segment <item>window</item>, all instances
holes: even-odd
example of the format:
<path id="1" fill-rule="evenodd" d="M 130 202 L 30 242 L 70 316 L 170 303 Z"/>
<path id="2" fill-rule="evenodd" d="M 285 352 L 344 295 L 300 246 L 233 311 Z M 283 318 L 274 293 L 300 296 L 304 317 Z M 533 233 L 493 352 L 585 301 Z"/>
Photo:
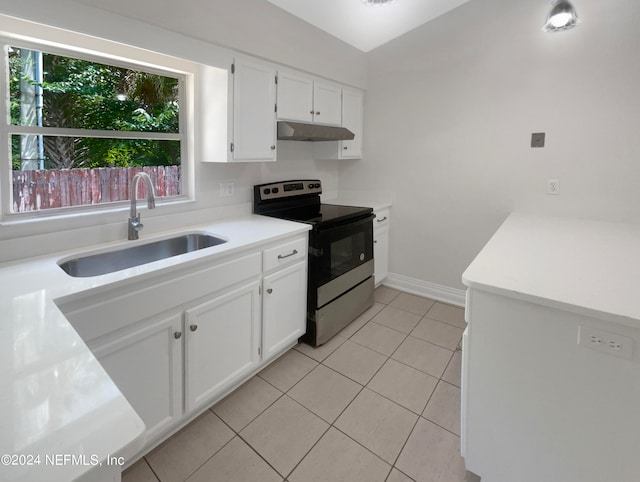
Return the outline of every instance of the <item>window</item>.
<path id="1" fill-rule="evenodd" d="M 137 172 L 146 171 L 153 181 L 159 200 L 183 195 L 183 165 L 186 150 L 184 116 L 180 109 L 184 97 L 184 75 L 70 51 L 22 44 L 10 40 L 4 47 L 6 72 L 4 97 L 9 99 L 3 132 L 9 137 L 4 141 L 10 146 L 9 205 L 3 208 L 5 214 L 73 208 L 129 200 L 129 183 Z M 141 182 L 139 197 L 144 189 Z"/>

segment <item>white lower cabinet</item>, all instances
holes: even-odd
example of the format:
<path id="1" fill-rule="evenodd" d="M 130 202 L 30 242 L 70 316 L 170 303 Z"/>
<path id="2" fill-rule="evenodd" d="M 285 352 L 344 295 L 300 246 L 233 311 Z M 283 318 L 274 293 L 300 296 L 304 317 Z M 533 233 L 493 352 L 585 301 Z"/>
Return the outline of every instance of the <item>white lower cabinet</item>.
<path id="1" fill-rule="evenodd" d="M 389 209 L 384 209 L 375 212 L 374 227 L 373 235 L 374 239 L 374 259 L 375 271 L 374 276 L 376 285 L 378 285 L 387 277 L 388 273 L 389 243 L 389 230 L 390 214 Z"/>
<path id="2" fill-rule="evenodd" d="M 189 269 L 177 269 L 140 282 L 111 287 L 108 291 L 79 296 L 61 303 L 61 309 L 147 426 L 145 452 L 237 386 L 296 343 L 306 330 L 307 233 L 263 245 L 237 255 L 196 265 Z"/>
<path id="3" fill-rule="evenodd" d="M 259 281 L 255 280 L 222 296 L 217 297 L 185 311 L 184 318 L 185 348 L 185 397 L 186 411 L 190 412 L 208 402 L 226 385 L 251 371 L 260 362 L 260 312 Z"/>
<path id="4" fill-rule="evenodd" d="M 598 315 L 590 309 L 510 291 L 508 287 L 469 288 L 466 307 L 468 326 L 463 339 L 461 445 L 467 469 L 489 482 L 527 482 L 556 481 L 569 482 L 640 481 L 639 439 L 640 417 L 640 358 L 634 353 L 632 359 L 625 359 L 578 343 L 578 336 L 582 329 L 589 328 L 627 338 L 630 343 L 637 343 L 640 333 L 636 326 L 614 323 L 606 314 Z"/>
<path id="5" fill-rule="evenodd" d="M 263 308 L 263 356 L 265 360 L 277 354 L 304 334 L 306 329 L 306 295 L 307 273 L 307 261 L 302 261 L 264 277 L 263 284 L 264 291 Z"/>
<path id="6" fill-rule="evenodd" d="M 183 413 L 182 404 L 182 315 L 178 313 L 152 323 L 141 323 L 139 328 L 133 330 L 116 339 L 91 348 L 98 360 L 145 423 L 147 430 L 147 438 L 152 439 L 173 425 L 181 418 Z"/>

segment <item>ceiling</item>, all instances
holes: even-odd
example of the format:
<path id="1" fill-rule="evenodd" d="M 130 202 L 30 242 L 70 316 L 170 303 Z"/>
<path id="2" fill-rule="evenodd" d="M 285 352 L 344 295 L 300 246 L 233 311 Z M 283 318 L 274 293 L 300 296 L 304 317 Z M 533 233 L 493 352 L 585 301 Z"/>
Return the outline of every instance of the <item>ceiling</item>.
<path id="1" fill-rule="evenodd" d="M 360 0 L 266 0 L 278 7 L 355 47 L 362 51 L 367 52 L 469 1 L 470 0 L 394 0 L 389 4 L 377 6 L 367 6 Z"/>

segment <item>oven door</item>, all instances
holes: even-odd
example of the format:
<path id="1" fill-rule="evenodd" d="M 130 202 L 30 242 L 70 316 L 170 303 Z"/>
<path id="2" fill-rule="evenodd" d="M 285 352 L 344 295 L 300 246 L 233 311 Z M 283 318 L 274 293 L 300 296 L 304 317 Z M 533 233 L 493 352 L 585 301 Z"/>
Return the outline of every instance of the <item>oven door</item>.
<path id="1" fill-rule="evenodd" d="M 373 272 L 373 214 L 366 217 L 348 221 L 343 224 L 326 229 L 318 228 L 312 233 L 309 278 L 309 288 L 318 290 L 316 307 L 320 307 L 369 277 Z"/>

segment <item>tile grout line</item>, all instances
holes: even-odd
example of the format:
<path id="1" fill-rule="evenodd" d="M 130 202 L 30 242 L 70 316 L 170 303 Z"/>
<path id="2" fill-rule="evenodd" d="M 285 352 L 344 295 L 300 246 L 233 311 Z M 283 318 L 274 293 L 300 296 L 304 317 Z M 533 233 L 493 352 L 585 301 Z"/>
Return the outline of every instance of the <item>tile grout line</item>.
<path id="1" fill-rule="evenodd" d="M 395 353 L 398 348 L 406 339 L 409 335 L 399 332 L 383 325 L 381 325 L 372 321 L 371 321 L 366 324 L 371 323 L 373 323 L 379 326 L 383 326 L 384 327 L 392 330 L 403 335 L 404 337 L 400 343 L 393 351 L 391 355 L 386 354 L 376 350 L 375 349 L 358 342 L 358 341 L 353 340 L 349 340 L 357 344 L 360 346 L 368 349 L 374 352 L 384 356 L 388 358 L 394 353 Z"/>
<path id="2" fill-rule="evenodd" d="M 366 387 L 359 383 L 329 367 L 320 362 L 318 364 L 352 381 L 360 386 L 360 390 L 338 415 L 334 420 L 334 421 L 330 423 L 323 419 L 319 416 L 296 400 L 291 397 L 294 401 L 302 406 L 309 411 L 314 415 L 329 425 L 327 429 L 318 439 L 312 446 L 298 462 L 292 470 L 284 479 L 288 479 L 302 462 L 309 454 L 313 449 L 328 432 L 332 427 L 341 432 L 334 424 L 357 397 L 362 391 Z M 312 372 L 308 372 L 294 387 L 310 374 Z M 362 447 L 363 446 L 353 439 L 352 440 L 356 443 Z M 345 433 L 344 435 L 348 437 Z M 329 357 L 327 356 L 325 359 Z"/>
<path id="3" fill-rule="evenodd" d="M 241 433 L 236 433 L 237 437 L 241 440 L 261 459 L 279 476 L 281 476 L 283 480 L 287 480 L 287 476 L 282 476 L 280 472 L 264 457 L 244 438 L 239 434 Z"/>
<path id="4" fill-rule="evenodd" d="M 395 460 L 394 461 L 393 465 L 395 468 L 399 459 L 416 427 L 421 418 L 425 418 L 420 415 L 418 415 L 417 419 L 402 446 Z M 430 395 L 425 406 L 424 411 L 433 397 L 437 384 L 436 386 Z M 440 379 L 438 379 L 439 384 Z"/>
<path id="5" fill-rule="evenodd" d="M 390 472 L 393 468 L 393 465 L 390 464 L 385 460 L 355 439 L 348 434 L 343 431 L 338 427 L 335 424 L 353 402 L 367 387 L 359 384 L 360 383 L 353 381 L 360 386 L 360 390 L 358 392 L 353 398 L 329 425 L 329 427 L 325 433 L 320 437 L 314 446 L 324 437 L 329 430 L 332 427 L 339 432 L 362 448 L 376 457 L 386 464 L 390 466 Z M 325 367 L 343 376 L 345 376 L 329 367 Z M 298 465 L 305 459 L 308 453 L 299 461 Z M 371 379 L 376 376 L 374 375 Z"/>
<path id="6" fill-rule="evenodd" d="M 448 432 L 459 438 L 462 436 L 453 432 L 449 429 L 441 425 L 437 422 L 421 414 L 420 417 L 421 417 Z M 460 390 L 461 388 L 456 386 L 453 384 L 441 378 L 441 379 L 438 380 L 438 385 L 436 385 L 432 394 L 436 392 L 437 387 L 441 382 L 451 386 Z M 423 408 L 423 413 L 425 409 L 426 411 L 426 405 L 424 410 Z M 427 401 L 427 405 L 428 407 L 428 403 Z"/>
<path id="7" fill-rule="evenodd" d="M 395 463 L 402 452 L 407 441 L 413 431 L 413 429 L 419 420 L 421 415 L 414 412 L 401 405 L 394 401 L 389 399 L 383 395 L 378 393 L 370 388 L 368 388 L 368 385 L 376 376 L 391 357 L 390 355 L 381 354 L 387 358 L 376 371 L 369 379 L 365 385 L 360 385 L 360 383 L 354 380 L 324 364 L 324 359 L 320 364 L 333 371 L 353 381 L 362 387 L 357 394 L 353 398 L 345 407 L 330 425 L 329 429 L 332 427 L 344 435 L 358 445 L 375 456 L 386 464 L 390 466 L 389 472 L 385 479 L 386 481 L 395 467 Z M 396 404 L 400 407 L 405 409 L 414 414 L 417 415 L 416 421 L 410 432 L 393 464 L 388 464 L 390 463 L 383 459 L 377 454 L 376 454 L 368 448 L 338 428 L 335 424 L 356 399 L 366 388 L 389 401 Z M 368 323 L 372 321 L 375 316 L 370 319 L 367 323 L 352 335 L 353 336 Z M 433 392 L 435 392 L 435 387 L 434 390 L 431 394 L 428 401 L 425 405 L 425 409 L 429 401 L 433 395 Z M 322 437 L 326 434 L 326 431 L 321 438 L 315 443 L 317 444 Z M 302 461 L 308 454 L 300 460 L 299 465 Z M 408 335 L 405 335 L 404 341 Z M 398 349 L 396 348 L 393 353 Z M 330 355 L 325 358 L 326 360 Z M 399 468 L 397 470 L 401 472 Z M 356 341 L 355 343 L 359 345 Z M 347 338 L 348 341 L 350 338 Z"/>
<path id="8" fill-rule="evenodd" d="M 418 416 L 414 425 L 409 433 L 409 434 L 398 454 L 391 468 L 395 468 L 404 475 L 406 475 L 396 465 L 402 453 L 405 448 L 407 443 L 414 431 L 417 425 L 421 418 L 430 422 L 455 436 L 456 436 L 459 440 L 460 436 L 443 427 L 422 415 L 426 409 L 434 395 L 437 388 L 438 384 L 442 381 L 451 385 L 456 386 L 442 379 L 449 365 L 452 361 L 456 351 L 458 351 L 458 347 L 460 342 L 458 341 L 456 348 L 453 350 L 448 349 L 450 348 L 443 347 L 434 343 L 432 343 L 426 340 L 423 340 L 417 337 L 412 337 L 414 338 L 431 344 L 438 347 L 446 349 L 452 352 L 448 362 L 447 363 L 441 375 L 438 377 L 438 381 L 436 385 L 430 395 L 423 409 L 421 414 L 418 414 Z M 435 305 L 438 302 L 436 301 L 422 317 L 418 324 L 425 318 L 428 318 L 427 315 Z M 388 359 L 392 359 L 393 354 L 395 354 L 399 347 L 394 350 L 394 351 L 388 358 Z M 410 333 L 404 338 L 403 343 L 411 334 Z M 446 324 L 450 326 L 456 326 L 445 322 L 441 322 Z M 441 321 L 430 318 L 429 319 L 440 322 Z M 390 475 L 392 473 L 390 472 L 387 477 L 387 480 Z M 403 364 L 406 366 L 410 366 L 403 363 Z M 417 370 L 423 373 L 425 373 L 420 370 Z M 402 363 L 399 361 L 394 359 L 394 360 L 400 362 L 398 363 Z M 416 412 L 410 411 L 414 414 Z M 417 369 L 415 367 L 410 367 L 412 368 Z M 394 299 L 397 298 L 398 294 Z M 427 374 L 428 375 L 432 376 L 433 375 Z M 372 376 L 372 378 L 370 381 L 374 378 Z M 461 336 L 460 340 L 463 337 Z M 389 306 L 388 303 L 387 306 Z M 461 327 L 456 327 L 459 328 Z M 367 384 L 368 385 L 369 381 Z M 455 387 L 458 388 L 460 387 Z M 396 403 L 398 402 L 393 402 Z"/>
<path id="9" fill-rule="evenodd" d="M 457 328 L 461 330 L 463 330 L 467 327 L 460 326 L 449 322 L 436 319 L 428 316 L 428 311 L 426 314 L 422 316 L 422 318 L 426 318 L 432 321 L 433 321 L 452 327 Z"/>
<path id="10" fill-rule="evenodd" d="M 396 465 L 392 466 L 392 469 L 389 474 L 385 480 L 385 482 L 388 482 L 391 475 L 391 471 L 392 473 L 394 468 L 397 471 L 412 482 L 416 482 L 415 480 L 404 472 L 400 470 Z"/>
<path id="11" fill-rule="evenodd" d="M 389 463 L 376 454 L 356 440 L 338 428 L 335 424 L 344 413 L 351 405 L 354 401 L 363 391 L 368 385 L 362 385 L 358 382 L 326 365 L 323 362 L 332 354 L 330 354 L 321 362 L 319 364 L 348 379 L 360 386 L 360 390 L 338 415 L 323 434 L 318 439 L 304 456 L 300 460 L 293 469 L 285 478 L 286 479 L 289 477 L 309 454 L 313 449 L 332 427 L 361 447 L 379 459 L 386 464 L 390 466 L 389 471 L 385 480 L 390 474 L 394 467 L 394 465 Z M 385 361 L 368 380 L 367 384 L 373 379 L 382 368 L 382 367 L 391 357 L 383 354 L 381 354 L 387 358 Z M 326 421 L 298 402 L 294 399 L 292 399 L 308 410 L 316 416 L 322 420 L 326 422 Z M 352 335 L 353 336 L 368 323 L 374 318 L 369 319 L 363 326 Z M 307 376 L 310 372 L 309 371 L 298 383 Z M 378 393 L 370 389 L 369 390 L 376 394 Z M 348 341 L 351 338 L 347 338 Z M 393 403 L 397 403 L 390 400 Z M 420 415 L 418 415 L 419 420 Z"/>
<path id="12" fill-rule="evenodd" d="M 260 379 L 281 393 L 274 401 L 269 404 L 261 411 L 240 429 L 237 433 L 243 430 L 267 410 L 281 398 L 285 395 L 286 392 L 284 392 L 270 383 L 266 380 L 260 377 Z M 213 407 L 217 404 L 213 404 L 209 409 L 213 412 Z M 231 430 L 235 432 L 235 430 L 227 424 Z M 224 422 L 221 417 L 216 414 L 220 419 Z M 257 373 L 255 376 L 259 376 Z"/>
<path id="13" fill-rule="evenodd" d="M 279 475 L 281 474 L 263 457 L 252 446 L 239 434 L 243 430 L 285 395 L 285 394 L 275 387 L 280 393 L 280 395 L 262 411 L 247 423 L 238 431 L 233 428 L 223 419 L 214 412 L 213 408 L 218 402 L 210 407 L 209 410 L 219 419 L 233 432 L 234 436 L 212 455 L 185 479 L 185 481 L 194 474 L 212 458 L 231 442 L 236 436 L 241 440 Z M 265 380 L 263 380 L 271 386 L 274 386 Z"/>
<path id="14" fill-rule="evenodd" d="M 234 436 L 225 446 L 229 443 L 237 436 L 241 440 L 269 466 L 273 469 L 275 473 L 282 477 L 283 480 L 286 480 L 291 473 L 291 471 L 288 475 L 284 476 L 264 457 L 260 454 L 256 448 L 254 448 L 252 444 L 242 436 L 240 432 L 246 428 L 261 415 L 265 412 L 272 406 L 285 396 L 287 395 L 287 392 L 282 392 L 276 387 L 269 383 L 268 381 L 264 380 L 267 383 L 277 389 L 281 393 L 279 397 L 270 404 L 255 417 L 251 421 L 246 424 L 237 432 L 231 427 L 220 417 L 219 418 L 234 432 Z M 306 407 L 305 407 L 296 400 L 289 396 L 289 398 L 302 407 L 308 411 L 312 412 Z M 305 454 L 300 461 L 305 458 L 307 454 Z M 213 406 L 208 409 L 212 411 Z M 217 454 L 222 448 L 215 453 Z"/>
<path id="15" fill-rule="evenodd" d="M 444 427 L 436 422 L 421 415 L 419 418 L 423 418 L 424 420 L 429 422 L 454 436 L 459 439 L 460 439 L 460 435 L 459 435 Z"/>
<path id="16" fill-rule="evenodd" d="M 149 462 L 146 458 L 146 453 L 142 458 L 147 466 L 151 471 L 154 476 L 158 482 L 162 481 L 161 480 L 160 478 Z M 133 466 L 134 465 L 130 466 L 133 467 Z"/>
<path id="17" fill-rule="evenodd" d="M 185 482 L 190 478 L 199 470 L 210 460 L 217 454 L 222 450 L 234 439 L 237 434 L 234 431 L 234 435 L 224 444 L 209 457 L 193 471 L 185 478 Z"/>
<path id="18" fill-rule="evenodd" d="M 332 427 L 361 447 L 368 452 L 372 454 L 381 461 L 390 466 L 389 472 L 386 477 L 385 482 L 390 477 L 394 468 L 403 475 L 407 476 L 410 480 L 414 480 L 397 467 L 396 464 L 414 430 L 421 418 L 435 424 L 436 425 L 446 431 L 459 438 L 459 436 L 423 416 L 422 415 L 432 398 L 439 382 L 442 381 L 442 377 L 451 362 L 456 350 L 452 350 L 446 347 L 415 337 L 413 338 L 447 350 L 451 352 L 451 355 L 441 375 L 437 377 L 411 366 L 394 359 L 392 357 L 396 352 L 402 343 L 411 335 L 398 331 L 391 327 L 377 323 L 374 320 L 382 310 L 380 311 L 367 320 L 359 329 L 350 336 L 345 338 L 345 339 L 357 344 L 374 352 L 382 355 L 387 358 L 384 362 L 369 379 L 365 385 L 361 385 L 360 383 L 324 364 L 324 361 L 330 357 L 339 347 L 328 355 L 321 361 L 316 360 L 312 358 L 313 360 L 318 362 L 319 364 L 348 379 L 359 385 L 361 388 L 355 396 L 345 407 L 329 426 L 329 427 L 322 435 L 305 455 L 301 459 L 298 463 L 285 479 L 289 477 L 309 454 L 313 449 Z M 334 425 L 351 405 L 358 396 L 363 392 L 365 388 L 406 410 L 415 415 L 417 415 L 416 421 L 403 444 L 393 464 L 391 464 L 347 434 Z M 419 414 L 411 410 L 368 387 L 368 385 L 375 377 L 379 373 L 382 367 L 391 359 L 403 365 L 437 379 L 436 386 L 429 396 L 422 410 Z M 403 335 L 405 336 L 402 341 L 390 355 L 387 355 L 379 352 L 371 348 L 361 344 L 351 339 L 366 326 L 370 321 L 380 326 L 383 326 Z M 400 292 L 388 303 L 384 303 L 378 300 L 374 301 L 390 307 L 390 303 L 398 297 L 401 292 Z M 295 386 L 308 376 L 310 372 L 294 385 Z M 393 307 L 408 313 L 416 314 L 400 308 Z M 426 317 L 426 313 L 424 314 L 416 325 Z M 434 302 L 427 312 L 434 306 L 436 302 Z M 449 325 L 450 326 L 455 326 L 445 322 L 441 322 Z M 314 413 L 318 418 L 323 419 Z M 436 322 L 440 320 L 432 320 Z M 445 379 L 444 383 L 448 383 Z M 292 386 L 289 390 L 294 388 Z"/>
<path id="19" fill-rule="evenodd" d="M 350 339 L 352 337 L 359 331 L 369 322 L 373 322 L 381 326 L 383 326 L 408 336 L 413 336 L 413 337 L 451 351 L 456 351 L 448 347 L 411 335 L 411 334 L 422 320 L 426 318 L 432 321 L 463 330 L 466 326 L 464 327 L 448 322 L 429 317 L 428 314 L 435 305 L 440 302 L 433 300 L 434 302 L 424 314 L 417 313 L 401 308 L 392 305 L 381 302 L 376 300 L 376 302 L 383 304 L 387 307 L 391 307 L 412 315 L 420 316 L 420 320 L 416 324 L 409 333 L 402 332 L 392 327 L 375 322 L 375 318 L 384 310 L 381 310 L 370 319 L 350 337 L 346 339 Z M 402 292 L 401 292 L 393 299 L 395 300 Z"/>

